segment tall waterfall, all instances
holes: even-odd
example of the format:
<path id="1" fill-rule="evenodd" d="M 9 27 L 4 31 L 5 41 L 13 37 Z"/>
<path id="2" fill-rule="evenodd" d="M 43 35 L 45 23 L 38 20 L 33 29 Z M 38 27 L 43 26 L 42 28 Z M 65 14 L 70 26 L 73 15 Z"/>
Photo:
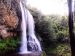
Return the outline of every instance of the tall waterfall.
<path id="1" fill-rule="evenodd" d="M 37 52 L 43 51 L 42 50 L 40 44 L 37 38 L 36 38 L 34 29 L 35 27 L 33 18 L 31 14 L 27 9 L 23 7 L 22 3 L 20 1 L 20 5 L 22 16 L 22 21 L 21 26 L 22 32 L 21 41 L 20 54 L 31 53 L 36 51 Z M 27 30 L 28 30 L 28 31 L 27 32 Z"/>

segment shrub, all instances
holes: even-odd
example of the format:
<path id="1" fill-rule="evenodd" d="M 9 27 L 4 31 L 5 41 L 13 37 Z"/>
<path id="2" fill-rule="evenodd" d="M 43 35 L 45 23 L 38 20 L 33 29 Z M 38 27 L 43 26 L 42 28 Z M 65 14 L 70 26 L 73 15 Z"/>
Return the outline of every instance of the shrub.
<path id="1" fill-rule="evenodd" d="M 17 47 L 19 43 L 19 39 L 17 38 L 13 39 L 15 38 L 6 38 L 8 39 L 4 39 L 0 40 L 0 53 L 4 53 L 9 51 L 16 50 Z"/>

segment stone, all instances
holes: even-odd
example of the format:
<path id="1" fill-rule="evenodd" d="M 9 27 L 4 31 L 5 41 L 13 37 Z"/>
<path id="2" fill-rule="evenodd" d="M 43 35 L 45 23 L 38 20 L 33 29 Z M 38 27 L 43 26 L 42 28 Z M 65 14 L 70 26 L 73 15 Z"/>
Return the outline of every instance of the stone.
<path id="1" fill-rule="evenodd" d="M 14 36 L 12 35 L 16 36 L 17 33 L 15 32 L 8 32 L 8 30 L 10 30 L 14 31 L 14 29 L 18 30 L 16 29 L 20 27 L 19 23 L 20 25 L 21 17 L 21 13 L 18 12 L 20 12 L 17 0 L 0 0 L 0 36 L 2 36 L 4 38 L 11 36 Z"/>
<path id="2" fill-rule="evenodd" d="M 6 6 L 4 3 L 0 3 L 0 16 L 1 14 L 0 18 L 2 15 L 2 18 L 0 19 L 2 19 L 4 24 L 9 27 L 15 28 L 18 23 L 18 18 L 15 11 L 11 10 L 7 7 Z"/>

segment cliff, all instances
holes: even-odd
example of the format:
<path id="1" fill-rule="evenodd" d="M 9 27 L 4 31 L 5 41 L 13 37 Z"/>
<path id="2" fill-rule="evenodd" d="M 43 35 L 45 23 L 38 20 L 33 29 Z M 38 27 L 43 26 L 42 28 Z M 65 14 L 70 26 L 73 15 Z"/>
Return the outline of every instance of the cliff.
<path id="1" fill-rule="evenodd" d="M 18 33 L 16 32 L 20 30 L 21 14 L 18 2 L 16 1 L 18 0 L 0 0 L 0 34 L 1 38 L 5 38 L 10 36 L 14 36 Z"/>

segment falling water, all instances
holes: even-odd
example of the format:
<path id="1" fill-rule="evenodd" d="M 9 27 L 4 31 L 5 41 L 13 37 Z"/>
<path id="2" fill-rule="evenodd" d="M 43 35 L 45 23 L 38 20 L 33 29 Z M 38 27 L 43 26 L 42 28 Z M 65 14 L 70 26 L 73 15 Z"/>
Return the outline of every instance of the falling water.
<path id="1" fill-rule="evenodd" d="M 28 52 L 27 47 L 27 40 L 26 36 L 27 38 L 26 33 L 26 16 L 21 2 L 20 3 L 21 10 L 22 16 L 22 21 L 21 25 L 22 33 L 21 44 L 20 53 L 27 53 Z"/>
<path id="2" fill-rule="evenodd" d="M 36 51 L 36 52 L 39 52 L 43 50 L 42 50 L 39 42 L 38 39 L 36 38 L 36 36 L 35 36 L 35 31 L 34 31 L 35 26 L 34 26 L 34 21 L 33 18 L 30 12 L 27 9 L 23 7 L 22 3 L 20 2 L 21 13 L 22 13 L 22 23 L 21 23 L 21 29 L 22 29 L 22 37 L 21 37 L 22 39 L 21 40 L 20 54 L 30 53 Z M 26 30 L 28 30 L 28 32 Z M 27 29 L 26 29 L 27 28 Z"/>
<path id="3" fill-rule="evenodd" d="M 40 44 L 37 38 L 36 38 L 36 36 L 35 36 L 35 31 L 34 31 L 35 26 L 34 26 L 34 21 L 32 16 L 29 11 L 27 10 L 27 13 L 28 13 L 28 34 L 29 34 L 29 40 L 28 41 L 29 41 L 29 44 L 31 44 L 31 43 L 35 45 L 32 46 L 34 48 L 34 50 L 32 49 L 32 51 L 42 51 L 41 48 Z M 35 50 L 37 48 L 37 50 Z M 31 46 L 31 45 L 30 45 Z M 36 46 L 37 46 L 37 47 Z"/>

